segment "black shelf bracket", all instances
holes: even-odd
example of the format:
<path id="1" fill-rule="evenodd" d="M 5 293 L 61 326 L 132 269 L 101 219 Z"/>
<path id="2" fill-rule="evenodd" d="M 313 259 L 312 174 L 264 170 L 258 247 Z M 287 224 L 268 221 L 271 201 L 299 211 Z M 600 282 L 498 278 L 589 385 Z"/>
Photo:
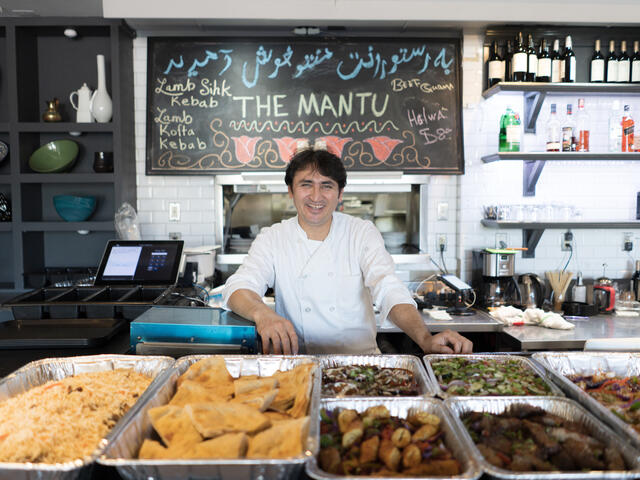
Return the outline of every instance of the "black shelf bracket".
<path id="1" fill-rule="evenodd" d="M 529 91 L 524 93 L 524 133 L 536 133 L 536 122 L 542 105 L 546 96 L 546 92 L 540 91 Z"/>
<path id="2" fill-rule="evenodd" d="M 535 258 L 535 250 L 538 243 L 541 237 L 545 230 L 544 228 L 538 229 L 530 229 L 526 228 L 522 230 L 523 238 L 523 246 L 528 248 L 522 252 L 522 258 Z"/>
<path id="3" fill-rule="evenodd" d="M 541 160 L 535 160 L 533 161 L 523 161 L 523 196 L 528 197 L 535 196 L 535 188 L 546 161 Z"/>

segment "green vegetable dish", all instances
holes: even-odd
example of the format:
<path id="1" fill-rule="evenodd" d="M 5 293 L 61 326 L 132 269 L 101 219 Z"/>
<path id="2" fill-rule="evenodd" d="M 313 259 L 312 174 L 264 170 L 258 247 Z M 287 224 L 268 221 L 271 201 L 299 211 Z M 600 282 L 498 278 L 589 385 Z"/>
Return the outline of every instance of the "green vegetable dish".
<path id="1" fill-rule="evenodd" d="M 431 361 L 431 366 L 441 389 L 451 395 L 470 396 L 549 395 L 553 392 L 546 383 L 539 375 L 523 362 L 515 360 L 451 358 L 441 360 Z"/>

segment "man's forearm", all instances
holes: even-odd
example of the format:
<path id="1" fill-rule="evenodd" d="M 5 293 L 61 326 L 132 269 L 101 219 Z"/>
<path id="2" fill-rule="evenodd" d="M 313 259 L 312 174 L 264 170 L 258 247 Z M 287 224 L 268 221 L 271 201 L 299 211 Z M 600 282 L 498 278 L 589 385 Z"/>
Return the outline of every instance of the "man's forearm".
<path id="1" fill-rule="evenodd" d="M 431 337 L 431 335 L 427 328 L 421 315 L 413 305 L 407 304 L 397 304 L 389 311 L 389 317 L 395 325 L 396 325 L 401 329 L 415 342 L 423 349 L 426 347 L 425 341 Z"/>
<path id="2" fill-rule="evenodd" d="M 244 289 L 238 289 L 229 298 L 227 305 L 237 314 L 257 324 L 260 320 L 273 313 L 273 311 L 262 301 L 261 297 L 252 290 Z"/>

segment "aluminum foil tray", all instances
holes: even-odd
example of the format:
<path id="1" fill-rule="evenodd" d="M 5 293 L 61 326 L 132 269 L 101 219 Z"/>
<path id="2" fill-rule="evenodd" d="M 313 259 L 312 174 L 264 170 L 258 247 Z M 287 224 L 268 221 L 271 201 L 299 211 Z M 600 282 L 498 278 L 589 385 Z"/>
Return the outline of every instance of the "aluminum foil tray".
<path id="1" fill-rule="evenodd" d="M 540 352 L 533 355 L 533 359 L 541 364 L 547 371 L 550 377 L 562 390 L 569 397 L 575 399 L 598 417 L 603 420 L 617 433 L 631 440 L 636 447 L 640 447 L 640 434 L 630 425 L 625 422 L 571 381 L 565 376 L 573 374 L 589 375 L 601 372 L 613 372 L 618 376 L 640 375 L 640 353 L 618 353 L 610 352 L 602 353 L 590 352 Z"/>
<path id="2" fill-rule="evenodd" d="M 410 370 L 413 374 L 417 382 L 420 395 L 427 396 L 435 396 L 436 392 L 433 382 L 430 381 L 423 366 L 417 357 L 410 355 L 323 355 L 318 357 L 322 369 L 341 366 L 356 365 L 360 365 L 375 366 L 383 368 L 400 368 Z M 337 395 L 324 395 L 322 396 L 333 397 Z M 349 395 L 348 399 L 357 397 Z"/>
<path id="3" fill-rule="evenodd" d="M 303 454 L 293 459 L 272 459 L 174 460 L 140 460 L 136 457 L 143 440 L 151 436 L 152 426 L 147 414 L 149 409 L 167 404 L 175 393 L 177 379 L 194 363 L 208 355 L 193 355 L 180 358 L 164 379 L 164 383 L 157 386 L 153 394 L 120 431 L 117 439 L 107 447 L 98 462 L 104 465 L 116 467 L 121 476 L 127 479 L 138 479 L 142 480 L 195 479 L 215 478 L 217 480 L 230 479 L 283 479 L 296 476 L 301 470 L 306 460 L 317 453 L 319 445 L 319 410 L 321 377 L 319 367 L 314 370 L 309 414 L 311 419 L 309 433 Z M 269 376 L 279 370 L 289 370 L 302 363 L 313 363 L 317 365 L 317 359 L 312 356 L 286 356 L 224 355 L 224 359 L 229 373 L 234 377 L 245 375 Z"/>
<path id="4" fill-rule="evenodd" d="M 416 411 L 425 411 L 437 415 L 441 420 L 441 427 L 445 434 L 445 444 L 452 452 L 455 458 L 461 463 L 463 471 L 460 475 L 448 477 L 453 479 L 468 480 L 479 478 L 482 472 L 476 460 L 469 454 L 470 446 L 460 433 L 456 422 L 441 401 L 433 398 L 415 397 L 397 397 L 393 398 L 385 397 L 353 397 L 351 398 L 323 398 L 320 406 L 329 410 L 337 408 L 350 408 L 362 413 L 371 406 L 385 405 L 393 416 L 404 418 Z M 306 469 L 307 474 L 317 480 L 348 478 L 352 477 L 334 475 L 320 469 L 314 456 L 307 462 Z M 365 478 L 370 479 L 391 477 L 379 477 L 367 476 L 357 478 Z M 421 476 L 420 479 L 431 478 L 443 479 L 441 477 L 427 477 Z M 401 477 L 405 479 L 412 477 Z"/>
<path id="5" fill-rule="evenodd" d="M 524 479 L 529 480 L 625 479 L 640 478 L 640 459 L 636 450 L 630 446 L 619 436 L 580 405 L 571 399 L 555 397 L 520 397 L 513 396 L 509 397 L 459 397 L 447 399 L 444 404 L 452 413 L 462 436 L 479 466 L 485 473 L 494 478 L 520 480 Z M 615 446 L 631 469 L 626 471 L 594 471 L 562 472 L 515 472 L 497 467 L 487 462 L 474 443 L 460 418 L 466 413 L 471 411 L 498 414 L 502 413 L 510 406 L 515 404 L 525 404 L 542 408 L 550 413 L 586 426 L 592 436 L 601 440 L 608 445 Z"/>
<path id="6" fill-rule="evenodd" d="M 477 355 L 472 354 L 463 356 L 464 359 L 473 360 L 483 360 L 504 361 L 508 360 L 522 363 L 531 369 L 542 378 L 552 391 L 551 395 L 563 396 L 562 390 L 549 379 L 542 368 L 535 363 L 522 356 L 514 355 L 497 355 L 493 354 L 483 355 Z M 442 390 L 430 362 L 434 361 L 443 360 L 451 358 L 461 358 L 461 355 L 432 354 L 430 355 L 425 355 L 423 359 L 426 369 L 428 378 L 434 389 L 437 396 L 444 399 L 454 397 L 454 398 L 465 397 L 457 395 L 451 394 Z"/>
<path id="7" fill-rule="evenodd" d="M 70 462 L 55 464 L 33 463 L 0 463 L 0 477 L 15 480 L 63 480 L 74 479 L 87 475 L 93 462 L 115 438 L 119 429 L 151 395 L 157 385 L 162 384 L 164 375 L 175 362 L 174 358 L 159 356 L 101 355 L 45 359 L 31 362 L 17 370 L 0 381 L 0 402 L 52 380 L 57 380 L 77 374 L 113 370 L 121 368 L 131 368 L 141 373 L 155 378 L 145 392 L 105 438 L 101 440 L 98 447 L 90 457 Z"/>

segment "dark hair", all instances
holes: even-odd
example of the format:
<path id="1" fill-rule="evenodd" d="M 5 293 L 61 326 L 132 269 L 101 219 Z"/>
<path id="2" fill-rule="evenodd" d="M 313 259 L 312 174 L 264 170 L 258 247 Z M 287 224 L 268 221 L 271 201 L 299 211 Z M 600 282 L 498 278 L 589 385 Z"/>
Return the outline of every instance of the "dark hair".
<path id="1" fill-rule="evenodd" d="M 322 175 L 328 177 L 337 182 L 340 190 L 343 190 L 346 184 L 347 173 L 342 160 L 337 156 L 325 150 L 321 150 L 305 149 L 295 154 L 291 159 L 286 171 L 285 178 L 285 182 L 287 186 L 292 187 L 293 180 L 296 173 L 300 170 L 304 170 L 310 167 L 318 172 Z"/>

